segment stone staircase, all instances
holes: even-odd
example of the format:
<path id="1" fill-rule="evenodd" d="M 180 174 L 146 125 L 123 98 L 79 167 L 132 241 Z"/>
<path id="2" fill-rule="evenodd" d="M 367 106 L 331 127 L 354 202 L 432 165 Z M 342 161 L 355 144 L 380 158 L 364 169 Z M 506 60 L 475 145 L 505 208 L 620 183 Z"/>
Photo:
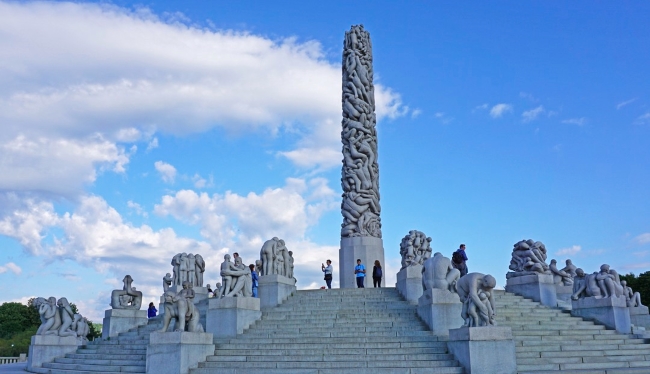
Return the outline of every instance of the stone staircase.
<path id="1" fill-rule="evenodd" d="M 516 349 L 517 369 L 520 374 L 547 373 L 551 372 L 608 374 L 617 373 L 650 373 L 650 345 L 647 340 L 634 338 L 630 335 L 621 334 L 577 317 L 573 317 L 565 311 L 549 308 L 531 300 L 502 291 L 495 291 L 496 312 L 498 325 L 512 327 Z"/>
<path id="2" fill-rule="evenodd" d="M 263 317 L 241 335 L 231 339 L 215 339 L 216 348 L 215 355 L 210 356 L 195 369 L 190 370 L 190 374 L 227 374 L 261 372 L 268 374 L 315 373 L 322 374 L 405 373 L 464 373 L 463 369 L 447 350 L 446 342 L 433 335 L 416 314 L 416 308 L 402 299 L 394 288 L 368 288 L 362 289 L 300 290 L 279 307 L 263 311 Z"/>
<path id="3" fill-rule="evenodd" d="M 269 374 L 316 373 L 320 374 L 447 373 L 464 373 L 459 364 L 448 352 L 445 339 L 434 336 L 415 313 L 415 307 L 404 301 L 394 288 L 368 289 L 300 290 L 279 307 L 264 310 L 262 318 L 241 335 L 231 339 L 215 339 L 216 352 L 190 374 L 228 374 L 258 372 Z M 650 373 L 650 341 L 618 333 L 580 318 L 572 317 L 566 311 L 548 308 L 534 301 L 502 291 L 495 291 L 498 324 L 512 327 L 516 347 L 517 369 L 520 374 L 565 373 L 619 374 L 628 373 Z M 158 317 L 150 320 L 148 324 L 108 340 L 98 340 L 81 347 L 74 353 L 45 364 L 39 373 L 65 374 L 89 374 L 123 372 L 144 373 L 146 369 L 146 351 L 150 333 L 162 326 Z M 204 324 L 207 300 L 198 304 Z"/>
<path id="4" fill-rule="evenodd" d="M 58 358 L 50 363 L 44 363 L 42 369 L 36 369 L 38 373 L 61 374 L 89 374 L 123 372 L 132 373 L 146 373 L 146 351 L 149 340 L 149 334 L 153 331 L 162 327 L 162 320 L 158 317 L 149 320 L 148 324 L 118 335 L 117 337 L 106 340 L 99 339 L 79 347 L 75 353 L 68 354 L 63 358 Z"/>

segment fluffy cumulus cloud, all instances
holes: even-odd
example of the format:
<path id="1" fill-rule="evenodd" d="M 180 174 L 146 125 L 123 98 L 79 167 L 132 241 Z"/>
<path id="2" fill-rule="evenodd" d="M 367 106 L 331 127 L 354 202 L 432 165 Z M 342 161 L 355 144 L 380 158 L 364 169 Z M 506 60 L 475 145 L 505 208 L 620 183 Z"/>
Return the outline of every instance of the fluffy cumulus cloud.
<path id="1" fill-rule="evenodd" d="M 309 147 L 323 156 L 308 164 L 297 162 L 301 167 L 332 166 L 339 161 L 330 150 L 341 148 L 337 142 L 340 117 L 340 66 L 326 60 L 319 43 L 314 41 L 300 43 L 294 38 L 275 40 L 245 32 L 217 31 L 183 24 L 176 19 L 167 23 L 144 9 L 133 11 L 109 5 L 35 2 L 26 3 L 0 2 L 0 119 L 3 129 L 0 139 L 0 158 L 14 160 L 15 165 L 0 164 L 0 171 L 6 175 L 11 168 L 36 162 L 46 168 L 51 163 L 67 164 L 66 153 L 50 159 L 51 147 L 63 142 L 87 144 L 87 138 L 101 135 L 102 139 L 74 151 L 85 153 L 67 168 L 82 171 L 69 183 L 93 180 L 94 176 L 89 170 L 101 162 L 113 163 L 118 171 L 127 161 L 117 143 L 146 141 L 148 151 L 159 145 L 153 134 L 160 131 L 177 134 L 202 132 L 214 126 L 221 126 L 233 132 L 264 131 L 275 133 L 284 126 L 302 126 L 304 137 L 293 150 L 284 150 L 291 161 L 299 160 L 292 151 L 300 153 Z M 378 83 L 375 88 L 378 118 L 395 118 L 410 113 L 409 107 L 403 105 L 399 94 Z M 16 151 L 16 142 L 45 143 L 43 151 L 24 155 Z"/>
<path id="2" fill-rule="evenodd" d="M 215 194 L 211 196 L 204 192 L 198 193 L 192 190 L 181 190 L 172 195 L 167 195 L 162 198 L 161 203 L 155 206 L 154 212 L 161 216 L 171 216 L 186 223 L 200 226 L 202 236 L 218 247 L 235 247 L 239 250 L 252 253 L 259 248 L 264 241 L 275 236 L 285 239 L 288 244 L 292 241 L 304 241 L 307 229 L 318 221 L 322 214 L 337 207 L 336 194 L 327 184 L 324 178 L 314 178 L 310 180 L 288 178 L 284 187 L 266 189 L 261 193 L 250 193 L 244 196 L 229 191 L 224 194 Z"/>
<path id="3" fill-rule="evenodd" d="M 504 103 L 500 103 L 495 105 L 490 109 L 490 116 L 493 118 L 499 118 L 503 116 L 505 114 L 513 111 L 513 105 Z"/>
<path id="4" fill-rule="evenodd" d="M 634 238 L 634 242 L 640 245 L 642 245 L 650 243 L 650 233 L 644 233 L 639 235 Z"/>
<path id="5" fill-rule="evenodd" d="M 158 171 L 162 180 L 167 183 L 174 183 L 176 176 L 177 172 L 176 168 L 172 165 L 161 161 L 156 161 L 154 164 L 155 169 Z"/>

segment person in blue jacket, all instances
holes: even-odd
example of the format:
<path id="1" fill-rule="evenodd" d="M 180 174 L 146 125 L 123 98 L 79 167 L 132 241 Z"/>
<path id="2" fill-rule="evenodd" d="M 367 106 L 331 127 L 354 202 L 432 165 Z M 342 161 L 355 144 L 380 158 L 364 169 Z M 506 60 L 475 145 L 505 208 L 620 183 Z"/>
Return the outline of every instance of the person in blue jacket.
<path id="1" fill-rule="evenodd" d="M 255 265 L 250 263 L 249 268 L 251 270 L 252 282 L 252 296 L 254 297 L 258 297 L 258 282 L 259 278 L 257 273 L 255 270 Z"/>
<path id="2" fill-rule="evenodd" d="M 361 264 L 361 259 L 357 259 L 357 265 L 355 266 L 355 270 L 357 286 L 359 288 L 364 288 L 364 282 L 366 270 L 365 271 L 365 266 Z"/>
<path id="3" fill-rule="evenodd" d="M 148 318 L 151 318 L 156 317 L 157 313 L 157 309 L 155 307 L 153 302 L 150 302 L 148 309 Z"/>

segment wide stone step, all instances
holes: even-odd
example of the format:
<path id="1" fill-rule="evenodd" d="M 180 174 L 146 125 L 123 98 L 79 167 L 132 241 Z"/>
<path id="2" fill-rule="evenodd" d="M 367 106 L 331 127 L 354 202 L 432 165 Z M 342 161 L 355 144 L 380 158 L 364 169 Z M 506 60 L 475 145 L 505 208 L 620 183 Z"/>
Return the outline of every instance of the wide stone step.
<path id="1" fill-rule="evenodd" d="M 113 354 L 109 355 L 103 354 L 87 354 L 74 353 L 70 354 L 66 354 L 66 358 L 79 359 L 95 360 L 96 359 L 103 359 L 108 356 L 112 360 L 139 360 L 141 361 L 146 359 L 146 355 L 122 354 Z"/>
<path id="2" fill-rule="evenodd" d="M 87 357 L 81 358 L 72 358 L 66 357 L 64 358 L 56 358 L 54 362 L 64 364 L 78 364 L 97 365 L 120 366 L 145 366 L 145 362 L 141 358 L 128 360 L 111 358 L 109 359 L 92 359 Z"/>
<path id="3" fill-rule="evenodd" d="M 357 355 L 383 355 L 392 354 L 405 350 L 412 354 L 424 354 L 445 356 L 440 352 L 445 352 L 445 346 L 435 348 L 373 348 L 369 349 L 361 348 L 306 348 L 289 350 L 279 349 L 269 349 L 263 350 L 245 349 L 231 350 L 219 348 L 215 352 L 215 356 L 224 356 L 229 357 L 233 355 L 258 356 L 266 356 L 319 355 L 338 355 L 342 354 Z M 211 355 L 208 360 L 212 359 Z"/>
<path id="4" fill-rule="evenodd" d="M 292 350 L 304 348 L 307 349 L 332 348 L 359 348 L 370 349 L 379 348 L 383 349 L 412 348 L 437 348 L 437 344 L 443 344 L 440 347 L 442 353 L 447 352 L 447 345 L 443 342 L 425 342 L 393 341 L 395 342 L 386 342 L 380 343 L 376 342 L 358 343 L 308 343 L 274 343 L 272 348 L 283 350 Z M 217 349 L 225 348 L 237 350 L 238 349 L 246 349 L 265 350 L 270 348 L 267 344 L 256 344 L 252 343 L 236 344 L 231 343 L 223 347 L 217 344 Z"/>
<path id="5" fill-rule="evenodd" d="M 207 361 L 214 362 L 304 362 L 320 362 L 324 361 L 333 362 L 337 362 L 360 361 L 359 354 L 346 354 L 342 353 L 338 354 L 330 354 L 326 355 L 321 353 L 311 354 L 306 354 L 302 353 L 284 356 L 271 356 L 273 357 L 251 354 L 253 355 L 233 355 L 229 356 L 221 355 L 210 356 Z M 437 361 L 455 361 L 453 354 L 414 354 L 410 352 L 404 353 L 382 354 L 365 354 L 362 360 L 371 361 L 382 361 L 401 360 L 418 361 L 422 360 Z"/>
<path id="6" fill-rule="evenodd" d="M 285 368 L 279 369 L 265 368 L 263 374 L 460 374 L 464 373 L 463 367 L 440 367 L 418 368 L 394 368 L 355 368 L 351 369 L 347 368 L 305 368 L 295 369 Z M 190 374 L 250 374 L 251 369 L 247 368 L 197 368 L 190 370 Z"/>
<path id="7" fill-rule="evenodd" d="M 329 360 L 329 357 L 321 357 L 322 360 L 316 364 L 318 368 L 343 368 L 347 369 L 356 368 L 419 368 L 442 367 L 457 366 L 458 362 L 454 360 L 430 361 L 426 360 L 406 361 L 365 361 L 356 356 L 356 360 L 334 361 Z M 275 361 L 273 362 L 245 362 L 246 367 L 250 369 L 297 369 L 301 368 L 308 369 L 314 369 L 315 362 L 287 361 Z M 242 362 L 220 362 L 206 361 L 199 364 L 199 368 L 242 368 Z"/>
<path id="8" fill-rule="evenodd" d="M 408 337 L 408 342 L 427 342 L 433 344 L 447 345 L 443 338 L 435 336 L 429 331 L 425 331 L 426 334 L 419 335 L 404 335 L 410 332 L 406 332 L 400 335 L 397 333 L 392 333 L 392 335 L 381 337 L 355 336 L 349 337 L 335 337 L 331 338 L 313 337 L 301 337 L 299 343 L 310 344 L 321 344 L 326 345 L 348 343 L 355 344 L 376 343 L 380 342 L 382 343 L 403 342 L 406 336 Z M 214 339 L 214 343 L 222 345 L 235 344 L 269 344 L 269 349 L 273 349 L 273 345 L 280 343 L 296 343 L 296 337 L 283 338 L 279 337 L 273 338 L 261 338 L 258 336 L 245 335 L 235 339 Z"/>
<path id="9" fill-rule="evenodd" d="M 78 364 L 65 364 L 53 362 L 54 363 L 42 363 L 44 368 L 65 370 L 86 371 L 98 373 L 128 372 L 133 373 L 141 373 L 146 371 L 146 367 L 143 365 L 134 366 L 120 365 L 113 366 L 109 365 L 100 365 Z"/>

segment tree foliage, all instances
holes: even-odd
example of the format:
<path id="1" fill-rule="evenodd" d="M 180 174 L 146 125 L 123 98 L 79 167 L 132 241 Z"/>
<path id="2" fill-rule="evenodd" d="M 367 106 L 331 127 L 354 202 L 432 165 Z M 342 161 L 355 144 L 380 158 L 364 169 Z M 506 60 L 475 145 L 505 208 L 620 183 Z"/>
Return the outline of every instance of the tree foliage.
<path id="1" fill-rule="evenodd" d="M 36 322 L 33 317 L 34 308 L 15 302 L 7 302 L 0 305 L 0 339 L 9 339 L 16 334 L 27 330 L 34 326 L 37 327 L 40 325 L 40 318 L 37 311 L 36 314 Z"/>
<path id="2" fill-rule="evenodd" d="M 623 282 L 624 279 L 627 282 L 627 286 L 631 287 L 635 292 L 639 292 L 641 296 L 641 300 L 644 305 L 648 305 L 650 302 L 650 271 L 642 273 L 637 277 L 632 273 L 625 275 L 621 275 L 620 278 Z"/>

